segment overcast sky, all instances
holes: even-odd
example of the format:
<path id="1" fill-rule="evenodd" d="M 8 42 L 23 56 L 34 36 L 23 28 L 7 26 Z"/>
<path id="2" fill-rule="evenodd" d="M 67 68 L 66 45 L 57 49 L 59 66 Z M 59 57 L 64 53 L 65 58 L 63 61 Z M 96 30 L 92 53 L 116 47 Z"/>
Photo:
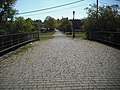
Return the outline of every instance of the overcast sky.
<path id="1" fill-rule="evenodd" d="M 30 18 L 34 20 L 39 19 L 43 21 L 44 21 L 45 17 L 48 16 L 54 17 L 55 19 L 59 19 L 57 18 L 61 19 L 63 17 L 69 17 L 67 18 L 72 19 L 73 15 L 72 12 L 75 11 L 75 17 L 76 19 L 80 19 L 85 17 L 87 16 L 85 8 L 89 6 L 89 4 L 95 4 L 96 2 L 96 0 L 86 0 L 70 5 L 66 6 L 53 9 L 49 10 L 43 11 L 32 13 L 22 15 L 22 14 L 18 16 L 22 16 L 26 18 Z M 69 3 L 76 1 L 80 1 L 78 0 L 17 0 L 17 1 L 15 5 L 15 9 L 20 11 L 18 12 L 21 13 L 31 11 L 43 9 L 56 6 Z M 119 4 L 120 6 L 120 1 L 110 0 L 99 0 L 99 5 L 106 5 Z"/>

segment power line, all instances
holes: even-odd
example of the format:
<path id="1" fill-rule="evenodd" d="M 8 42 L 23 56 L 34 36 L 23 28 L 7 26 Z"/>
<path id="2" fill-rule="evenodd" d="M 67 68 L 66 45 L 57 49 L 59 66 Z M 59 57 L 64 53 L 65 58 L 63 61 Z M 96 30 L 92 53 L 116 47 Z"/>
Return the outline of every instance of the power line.
<path id="1" fill-rule="evenodd" d="M 78 6 L 74 7 L 72 7 L 64 9 L 51 11 L 40 13 L 38 14 L 45 14 L 49 13 L 58 12 L 62 10 L 65 10 L 73 8 L 77 8 Z M 24 15 L 27 16 L 32 16 L 30 15 Z M 37 14 L 33 14 L 31 15 L 35 15 Z"/>
<path id="2" fill-rule="evenodd" d="M 117 2 L 118 1 L 116 0 L 116 2 L 113 3 L 108 2 L 110 3 L 106 2 L 101 2 L 101 1 L 98 3 L 105 4 L 110 4 L 108 5 L 118 4 L 119 5 Z"/>
<path id="3" fill-rule="evenodd" d="M 116 1 L 120 1 L 120 0 L 114 0 Z"/>
<path id="4" fill-rule="evenodd" d="M 100 2 L 98 3 L 105 4 L 109 4 L 110 5 L 112 3 Z"/>
<path id="5" fill-rule="evenodd" d="M 40 14 L 44 14 L 49 13 L 58 12 L 62 10 L 67 10 L 73 8 L 71 9 L 75 8 L 78 8 L 86 5 L 78 6 L 79 5 L 75 6 L 63 9 L 51 11 L 41 13 L 37 13 Z M 31 14 L 33 15 L 23 15 L 26 16 L 32 16 L 37 14 L 35 14 Z"/>
<path id="6" fill-rule="evenodd" d="M 85 1 L 83 0 L 79 0 L 77 1 L 65 4 L 52 7 L 43 9 L 31 11 L 20 13 L 19 14 L 19 15 L 22 14 L 32 13 L 42 11 L 48 10 L 61 7 L 66 6 L 73 4 L 78 3 L 82 1 Z"/>

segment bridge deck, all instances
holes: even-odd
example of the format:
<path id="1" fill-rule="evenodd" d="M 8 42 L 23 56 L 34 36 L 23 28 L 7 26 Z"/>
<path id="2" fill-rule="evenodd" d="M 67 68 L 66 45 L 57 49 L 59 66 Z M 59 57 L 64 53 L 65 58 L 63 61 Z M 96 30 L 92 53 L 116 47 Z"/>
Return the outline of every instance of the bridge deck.
<path id="1" fill-rule="evenodd" d="M 12 55 L 12 56 L 0 61 L 0 90 L 83 90 L 94 90 L 120 90 L 120 50 L 95 42 L 90 41 L 86 40 L 74 40 L 66 37 L 61 33 L 59 31 L 55 33 L 55 37 L 53 39 L 46 41 L 43 42 L 39 41 L 33 43 L 34 47 L 30 49 L 25 53 L 22 55 Z"/>

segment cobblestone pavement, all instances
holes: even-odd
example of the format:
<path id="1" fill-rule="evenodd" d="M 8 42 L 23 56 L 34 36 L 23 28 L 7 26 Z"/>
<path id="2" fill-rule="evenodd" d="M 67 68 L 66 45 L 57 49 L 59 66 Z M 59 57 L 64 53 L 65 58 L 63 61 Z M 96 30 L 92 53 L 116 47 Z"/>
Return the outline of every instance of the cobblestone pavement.
<path id="1" fill-rule="evenodd" d="M 95 42 L 86 40 L 78 40 L 76 39 L 74 40 L 65 36 L 59 32 L 56 32 L 55 36 L 56 37 L 52 39 L 44 42 L 38 41 L 33 43 L 34 47 L 30 49 L 25 53 L 21 55 L 14 55 L 4 60 L 3 61 L 0 65 L 0 90 L 120 90 L 120 50 Z"/>

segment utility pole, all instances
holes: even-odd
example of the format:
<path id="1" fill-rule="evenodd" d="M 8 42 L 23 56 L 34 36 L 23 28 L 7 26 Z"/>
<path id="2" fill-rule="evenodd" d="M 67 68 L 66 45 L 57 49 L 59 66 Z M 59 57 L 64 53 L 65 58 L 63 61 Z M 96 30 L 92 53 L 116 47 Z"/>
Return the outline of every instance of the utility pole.
<path id="1" fill-rule="evenodd" d="M 73 34 L 73 40 L 75 38 L 75 34 L 74 23 L 75 25 L 74 21 L 75 15 L 75 11 L 73 11 L 73 24 L 72 22 L 73 26 L 73 32 L 72 30 Z"/>
<path id="2" fill-rule="evenodd" d="M 96 11 L 96 17 L 97 25 L 96 30 L 98 31 L 99 28 L 98 23 L 98 0 L 95 2 L 97 3 L 96 6 L 97 4 Z"/>
<path id="3" fill-rule="evenodd" d="M 97 1 L 97 11 L 96 15 L 97 15 L 96 17 L 98 21 L 98 19 L 98 0 Z"/>

